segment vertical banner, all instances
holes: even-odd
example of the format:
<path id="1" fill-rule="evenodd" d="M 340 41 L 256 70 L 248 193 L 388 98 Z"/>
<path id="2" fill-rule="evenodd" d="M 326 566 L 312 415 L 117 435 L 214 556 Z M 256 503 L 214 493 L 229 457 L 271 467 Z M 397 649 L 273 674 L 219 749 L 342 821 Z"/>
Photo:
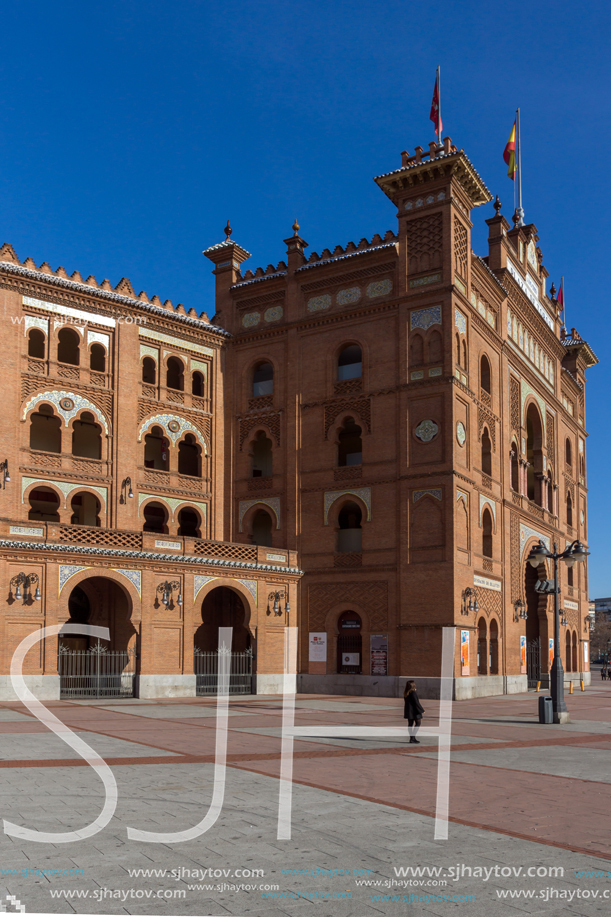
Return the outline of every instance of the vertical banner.
<path id="1" fill-rule="evenodd" d="M 527 671 L 526 648 L 526 636 L 520 636 L 520 670 L 521 674 L 525 674 Z"/>
<path id="2" fill-rule="evenodd" d="M 554 638 L 549 638 L 549 669 L 550 673 L 553 662 L 554 656 Z"/>
<path id="3" fill-rule="evenodd" d="M 583 647 L 583 653 L 584 671 L 589 671 L 589 642 L 584 640 Z"/>
<path id="4" fill-rule="evenodd" d="M 383 635 L 370 635 L 370 641 L 371 675 L 388 675 L 388 634 Z"/>
<path id="5" fill-rule="evenodd" d="M 326 632 L 309 632 L 309 674 L 327 674 L 326 662 L 327 658 L 327 636 Z"/>
<path id="6" fill-rule="evenodd" d="M 461 676 L 469 676 L 469 630 L 461 630 Z"/>

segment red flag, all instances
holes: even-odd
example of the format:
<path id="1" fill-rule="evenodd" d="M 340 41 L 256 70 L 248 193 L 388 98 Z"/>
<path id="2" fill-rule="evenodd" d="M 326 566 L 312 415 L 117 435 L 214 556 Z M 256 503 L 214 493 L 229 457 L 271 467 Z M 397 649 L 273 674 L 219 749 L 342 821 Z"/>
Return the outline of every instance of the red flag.
<path id="1" fill-rule="evenodd" d="M 562 311 L 564 308 L 564 279 L 562 278 L 556 301 L 559 311 Z"/>
<path id="2" fill-rule="evenodd" d="M 435 124 L 435 131 L 439 139 L 443 128 L 442 120 L 440 116 L 440 105 L 439 82 L 439 74 L 437 73 L 435 81 L 435 85 L 432 100 L 430 114 L 430 120 Z"/>
<path id="3" fill-rule="evenodd" d="M 517 169 L 516 154 L 516 122 L 515 120 L 508 140 L 504 149 L 503 158 L 508 165 L 508 176 L 514 181 Z"/>

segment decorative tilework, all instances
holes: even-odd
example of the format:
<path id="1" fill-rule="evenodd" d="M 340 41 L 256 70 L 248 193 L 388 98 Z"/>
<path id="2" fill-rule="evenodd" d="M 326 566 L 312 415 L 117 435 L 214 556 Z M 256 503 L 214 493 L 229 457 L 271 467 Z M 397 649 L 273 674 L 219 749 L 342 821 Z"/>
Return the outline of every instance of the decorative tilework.
<path id="1" fill-rule="evenodd" d="M 266 561 L 276 561 L 284 563 L 287 563 L 288 559 L 287 556 L 279 554 L 271 553 L 266 553 Z"/>
<path id="2" fill-rule="evenodd" d="M 205 377 L 207 377 L 208 369 L 208 364 L 204 362 L 200 361 L 196 359 L 190 359 L 190 367 L 191 371 L 201 371 Z"/>
<path id="3" fill-rule="evenodd" d="M 494 531 L 496 535 L 497 518 L 496 517 L 496 502 L 483 494 L 479 494 L 479 520 L 480 528 L 482 525 L 482 515 L 484 507 L 488 506 L 492 514 L 494 522 Z"/>
<path id="4" fill-rule="evenodd" d="M 456 437 L 458 442 L 461 447 L 463 446 L 466 440 L 466 430 L 464 425 L 462 421 L 458 421 L 456 428 Z"/>
<path id="5" fill-rule="evenodd" d="M 108 327 L 116 327 L 116 320 L 113 318 L 60 305 L 25 296 L 22 299 L 23 304 L 39 309 L 79 319 L 86 325 L 91 322 Z M 79 327 L 76 322 L 73 327 Z"/>
<path id="6" fill-rule="evenodd" d="M 25 315 L 24 326 L 24 334 L 27 335 L 28 330 L 32 327 L 36 327 L 41 328 L 48 336 L 49 326 L 49 320 L 38 316 Z"/>
<path id="7" fill-rule="evenodd" d="M 66 583 L 71 577 L 84 570 L 93 568 L 88 566 L 66 565 L 59 565 L 59 572 L 58 595 L 60 595 Z"/>
<path id="8" fill-rule="evenodd" d="M 351 288 L 340 290 L 337 295 L 336 300 L 338 305 L 343 305 L 355 303 L 361 298 L 361 291 L 360 287 L 356 286 Z"/>
<path id="9" fill-rule="evenodd" d="M 237 580 L 238 584 L 239 583 L 250 592 L 253 597 L 255 604 L 257 603 L 257 598 L 258 592 L 257 588 L 258 584 L 256 580 L 248 580 Z"/>
<path id="10" fill-rule="evenodd" d="M 242 323 L 243 327 L 247 328 L 256 327 L 260 322 L 260 312 L 251 312 L 243 315 L 242 319 Z"/>
<path id="11" fill-rule="evenodd" d="M 40 403 L 45 402 L 53 404 L 58 412 L 64 419 L 67 428 L 70 421 L 81 409 L 86 409 L 94 414 L 108 435 L 109 430 L 107 421 L 100 409 L 91 402 L 82 396 L 67 391 L 59 390 L 48 392 L 38 393 L 26 402 L 22 412 L 22 419 L 26 418 L 28 412 Z M 71 410 L 66 410 L 62 408 L 60 402 L 66 398 L 70 399 L 74 405 Z"/>
<path id="12" fill-rule="evenodd" d="M 426 330 L 435 324 L 441 324 L 442 321 L 441 306 L 433 306 L 429 308 L 420 310 L 415 310 L 410 313 L 410 329 L 413 330 L 419 328 Z"/>
<path id="13" fill-rule="evenodd" d="M 551 543 L 549 536 L 544 535 L 537 530 L 523 523 L 520 523 L 520 556 L 523 556 L 526 544 L 529 538 L 534 537 L 543 541 L 549 551 Z"/>
<path id="14" fill-rule="evenodd" d="M 431 377 L 438 377 L 442 375 L 442 368 L 440 367 L 434 367 L 436 368 L 429 369 L 428 372 L 428 376 Z"/>
<path id="15" fill-rule="evenodd" d="M 9 534 L 15 534 L 35 536 L 44 536 L 44 529 L 35 527 L 27 527 L 15 525 L 11 525 L 9 530 Z"/>
<path id="16" fill-rule="evenodd" d="M 152 426 L 157 425 L 161 426 L 171 440 L 173 445 L 187 432 L 193 433 L 199 441 L 203 448 L 205 454 L 209 454 L 206 442 L 202 434 L 192 423 L 177 415 L 171 414 L 157 414 L 145 421 L 140 428 L 138 436 L 138 442 L 141 442 L 143 434 Z M 177 430 L 171 430 L 169 424 L 174 421 L 173 427 L 178 424 Z"/>
<path id="17" fill-rule="evenodd" d="M 454 282 L 457 287 L 463 294 L 464 295 L 466 295 L 467 289 L 466 291 L 466 286 L 461 279 L 457 276 L 454 277 Z"/>
<path id="18" fill-rule="evenodd" d="M 331 296 L 328 294 L 324 294 L 310 298 L 307 302 L 307 310 L 310 312 L 323 311 L 329 309 L 331 305 Z"/>
<path id="19" fill-rule="evenodd" d="M 139 508 L 145 500 L 153 499 L 165 503 L 172 509 L 172 520 L 174 520 L 176 509 L 181 505 L 186 504 L 197 507 L 202 511 L 203 519 L 205 525 L 207 517 L 207 503 L 196 502 L 187 498 L 178 498 L 163 496 L 140 492 L 138 495 L 139 503 Z"/>
<path id="20" fill-rule="evenodd" d="M 151 346 L 140 343 L 140 358 L 143 358 L 145 356 L 149 356 L 153 358 L 157 363 L 159 359 L 159 349 Z"/>
<path id="21" fill-rule="evenodd" d="M 455 307 L 455 325 L 462 334 L 466 334 L 466 319 L 462 312 Z"/>
<path id="22" fill-rule="evenodd" d="M 426 443 L 430 442 L 437 434 L 439 430 L 438 426 L 434 421 L 426 419 L 420 422 L 416 427 L 414 431 L 415 436 L 423 442 Z"/>
<path id="23" fill-rule="evenodd" d="M 371 488 L 360 488 L 358 489 L 349 489 L 330 492 L 325 492 L 324 497 L 324 524 L 328 525 L 328 513 L 333 503 L 340 497 L 346 495 L 354 495 L 361 499 L 367 509 L 367 522 L 371 519 Z"/>
<path id="24" fill-rule="evenodd" d="M 368 297 L 372 298 L 383 295 L 389 294 L 392 290 L 392 280 L 388 278 L 386 279 L 368 284 L 366 291 Z"/>
<path id="25" fill-rule="evenodd" d="M 441 273 L 437 273 L 427 276 L 410 280 L 409 284 L 410 288 L 417 288 L 426 285 L 434 283 L 440 283 L 442 278 Z"/>
<path id="26" fill-rule="evenodd" d="M 280 320 L 283 315 L 283 307 L 279 305 L 267 309 L 264 314 L 264 320 L 269 323 Z"/>
<path id="27" fill-rule="evenodd" d="M 182 546 L 182 542 L 178 542 L 163 540 L 155 540 L 155 547 L 159 548 L 163 548 L 175 550 L 181 550 Z"/>
<path id="28" fill-rule="evenodd" d="M 414 503 L 416 502 L 426 495 L 430 495 L 436 499 L 440 501 L 442 500 L 442 492 L 441 488 L 435 488 L 433 489 L 427 489 L 414 491 L 412 498 Z"/>
<path id="29" fill-rule="evenodd" d="M 523 378 L 521 381 L 521 405 L 522 413 L 523 415 L 526 398 L 530 395 L 534 396 L 540 408 L 543 430 L 543 434 L 544 440 L 546 435 L 546 407 L 543 399 Z"/>
<path id="30" fill-rule="evenodd" d="M 194 601 L 196 600 L 197 596 L 203 587 L 209 582 L 213 580 L 219 578 L 215 576 L 211 576 L 195 575 L 194 580 Z"/>
<path id="31" fill-rule="evenodd" d="M 423 379 L 424 377 L 424 373 L 421 369 L 420 371 L 414 371 L 410 373 L 410 377 L 412 380 L 416 380 Z"/>
<path id="32" fill-rule="evenodd" d="M 468 504 L 468 497 L 467 493 L 464 492 L 458 489 L 457 488 L 456 495 L 456 500 L 464 499 L 465 503 Z"/>
<path id="33" fill-rule="evenodd" d="M 87 346 L 89 347 L 91 344 L 96 342 L 102 344 L 106 349 L 108 353 L 110 349 L 110 336 L 104 333 L 96 331 L 92 331 L 88 329 L 87 332 Z"/>
<path id="34" fill-rule="evenodd" d="M 22 503 L 24 503 L 24 493 L 31 484 L 37 484 L 42 486 L 46 486 L 52 484 L 60 490 L 64 496 L 64 506 L 67 506 L 67 499 L 70 493 L 84 487 L 97 492 L 103 500 L 103 507 L 105 507 L 107 502 L 107 487 L 94 485 L 87 482 L 83 484 L 78 484 L 74 482 L 65 482 L 48 479 L 41 479 L 23 476 L 22 479 Z"/>
<path id="35" fill-rule="evenodd" d="M 193 343 L 187 340 L 166 335 L 156 331 L 150 331 L 143 327 L 139 327 L 138 332 L 140 337 L 144 337 L 159 343 L 163 343 L 186 350 L 209 356 L 213 356 L 214 352 L 211 348 L 198 344 Z"/>
<path id="36" fill-rule="evenodd" d="M 112 568 L 114 571 L 123 575 L 130 581 L 137 591 L 139 596 L 141 597 L 141 570 L 129 570 L 117 568 Z"/>
<path id="37" fill-rule="evenodd" d="M 244 516 L 249 509 L 254 505 L 258 503 L 269 506 L 272 510 L 276 518 L 276 529 L 280 529 L 280 497 L 272 497 L 274 498 L 248 500 L 239 502 L 239 531 L 242 532 L 242 525 Z"/>

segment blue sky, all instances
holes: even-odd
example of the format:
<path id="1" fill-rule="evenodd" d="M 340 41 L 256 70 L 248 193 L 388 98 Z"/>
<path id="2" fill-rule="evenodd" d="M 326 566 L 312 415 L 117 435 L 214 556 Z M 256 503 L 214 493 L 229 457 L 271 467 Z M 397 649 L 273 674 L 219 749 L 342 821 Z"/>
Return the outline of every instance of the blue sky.
<path id="1" fill-rule="evenodd" d="M 542 0 L 536 4 L 457 3 L 342 0 L 292 3 L 269 0 L 232 3 L 143 0 L 112 2 L 22 2 L 3 9 L 3 51 L 0 61 L 0 241 L 11 241 L 19 255 L 116 282 L 127 275 L 136 289 L 213 313 L 213 279 L 201 249 L 221 240 L 226 219 L 230 217 L 236 240 L 254 254 L 245 267 L 265 266 L 286 256 L 283 242 L 296 216 L 311 248 L 318 251 L 396 227 L 392 206 L 372 182 L 372 176 L 399 166 L 401 150 L 432 140 L 429 112 L 435 67 L 441 63 L 443 131 L 465 150 L 511 217 L 513 189 L 501 157 L 518 104 L 522 111 L 524 202 L 527 222 L 535 222 L 551 280 L 566 275 L 567 319 L 590 342 L 601 362 L 588 373 L 590 596 L 611 596 L 606 525 L 611 515 L 609 406 L 611 352 L 607 304 L 609 168 L 604 158 L 609 148 L 610 4 Z M 490 205 L 475 212 L 474 248 L 484 254 L 485 219 L 493 214 Z"/>

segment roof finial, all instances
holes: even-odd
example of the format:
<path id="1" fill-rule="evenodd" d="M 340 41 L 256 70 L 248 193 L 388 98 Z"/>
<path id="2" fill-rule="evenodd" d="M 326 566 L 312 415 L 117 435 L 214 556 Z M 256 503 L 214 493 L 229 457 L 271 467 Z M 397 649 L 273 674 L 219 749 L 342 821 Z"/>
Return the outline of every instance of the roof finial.
<path id="1" fill-rule="evenodd" d="M 514 224 L 514 228 L 518 228 L 521 224 L 521 216 L 518 209 L 516 209 L 513 215 L 512 220 Z"/>
<path id="2" fill-rule="evenodd" d="M 502 207 L 502 205 L 497 194 L 494 202 L 493 207 L 497 215 L 498 216 Z"/>
<path id="3" fill-rule="evenodd" d="M 232 233 L 232 229 L 230 225 L 230 221 L 228 220 L 226 226 L 224 230 L 226 238 L 225 241 L 229 241 L 230 237 Z"/>
<path id="4" fill-rule="evenodd" d="M 552 282 L 550 290 L 550 296 L 552 301 L 555 301 L 556 293 L 557 292 L 554 283 Z"/>
<path id="5" fill-rule="evenodd" d="M 297 236 L 300 228 L 296 218 L 295 217 L 295 221 L 292 227 L 295 236 Z"/>

